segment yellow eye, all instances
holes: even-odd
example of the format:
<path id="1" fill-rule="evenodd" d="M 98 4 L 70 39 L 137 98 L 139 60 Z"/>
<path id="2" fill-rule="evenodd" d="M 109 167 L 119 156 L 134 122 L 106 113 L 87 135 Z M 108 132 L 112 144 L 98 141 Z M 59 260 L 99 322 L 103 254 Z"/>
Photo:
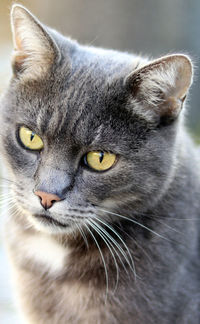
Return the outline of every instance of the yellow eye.
<path id="1" fill-rule="evenodd" d="M 23 145 L 27 148 L 31 150 L 41 150 L 43 147 L 43 142 L 41 138 L 31 130 L 23 126 L 19 129 L 19 137 Z"/>
<path id="2" fill-rule="evenodd" d="M 87 165 L 91 168 L 97 171 L 103 171 L 107 170 L 112 167 L 116 160 L 116 155 L 111 153 L 103 152 L 94 151 L 87 153 L 87 155 L 85 157 Z"/>

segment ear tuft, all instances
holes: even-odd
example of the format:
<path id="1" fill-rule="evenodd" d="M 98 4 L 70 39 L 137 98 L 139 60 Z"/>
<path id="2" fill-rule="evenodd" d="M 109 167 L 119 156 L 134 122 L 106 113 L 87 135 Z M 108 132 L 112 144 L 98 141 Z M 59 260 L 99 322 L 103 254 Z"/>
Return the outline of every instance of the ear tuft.
<path id="1" fill-rule="evenodd" d="M 152 112 L 152 116 L 159 115 L 162 119 L 165 117 L 171 120 L 175 119 L 178 115 L 181 109 L 189 88 L 192 82 L 192 63 L 188 56 L 180 54 L 176 54 L 174 55 L 166 56 L 154 61 L 130 74 L 127 78 L 126 82 L 135 100 L 141 103 L 141 114 L 143 110 L 145 116 L 148 112 Z"/>
<path id="2" fill-rule="evenodd" d="M 13 36 L 14 50 L 13 65 L 15 74 L 22 73 L 24 78 L 29 78 L 36 79 L 44 75 L 52 65 L 56 58 L 58 59 L 59 55 L 59 51 L 57 46 L 51 37 L 48 33 L 36 18 L 26 9 L 20 5 L 13 5 L 11 12 L 11 24 Z"/>

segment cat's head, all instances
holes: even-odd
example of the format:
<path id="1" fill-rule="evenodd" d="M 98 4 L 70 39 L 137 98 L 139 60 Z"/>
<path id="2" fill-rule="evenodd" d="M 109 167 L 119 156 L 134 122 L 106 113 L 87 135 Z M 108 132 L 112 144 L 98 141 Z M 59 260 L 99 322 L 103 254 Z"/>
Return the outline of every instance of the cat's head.
<path id="1" fill-rule="evenodd" d="M 39 229 L 50 232 L 66 232 L 70 229 L 83 224 L 86 226 L 97 217 L 102 221 L 109 217 L 118 218 L 113 212 L 128 216 L 151 208 L 164 194 L 173 180 L 179 149 L 179 134 L 181 130 L 180 113 L 192 79 L 192 68 L 190 60 L 187 56 L 177 54 L 163 57 L 157 60 L 149 61 L 129 54 L 83 46 L 44 26 L 22 6 L 14 5 L 11 14 L 12 27 L 15 50 L 13 57 L 13 76 L 9 86 L 1 102 L 1 143 L 3 155 L 7 165 L 14 203 L 16 217 L 22 217 Z"/>

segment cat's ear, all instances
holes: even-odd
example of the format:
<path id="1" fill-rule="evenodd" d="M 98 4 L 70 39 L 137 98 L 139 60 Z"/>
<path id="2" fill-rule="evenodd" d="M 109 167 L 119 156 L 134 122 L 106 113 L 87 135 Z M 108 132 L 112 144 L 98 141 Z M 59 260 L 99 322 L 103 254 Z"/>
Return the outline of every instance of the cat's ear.
<path id="1" fill-rule="evenodd" d="M 11 12 L 11 23 L 13 36 L 14 48 L 13 63 L 13 67 L 14 73 L 18 75 L 20 73 L 24 78 L 33 79 L 37 79 L 45 76 L 45 75 L 54 62 L 60 58 L 60 53 L 58 48 L 56 44 L 47 31 L 35 17 L 26 9 L 20 5 L 13 5 Z"/>
<path id="2" fill-rule="evenodd" d="M 132 95 L 133 103 L 138 113 L 149 119 L 155 118 L 164 122 L 168 123 L 176 118 L 180 112 L 190 86 L 192 82 L 192 64 L 190 60 L 187 56 L 180 54 L 163 57 L 148 64 L 130 74 L 126 79 L 126 84 Z"/>

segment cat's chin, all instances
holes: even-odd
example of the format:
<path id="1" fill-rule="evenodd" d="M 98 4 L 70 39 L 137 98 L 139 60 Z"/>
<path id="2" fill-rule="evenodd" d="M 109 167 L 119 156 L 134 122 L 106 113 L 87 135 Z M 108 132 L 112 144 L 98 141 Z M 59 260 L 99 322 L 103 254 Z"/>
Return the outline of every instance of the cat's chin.
<path id="1" fill-rule="evenodd" d="M 33 214 L 35 215 L 30 215 L 31 217 L 31 219 L 29 218 L 35 229 L 41 231 L 39 232 L 44 232 L 50 234 L 60 234 L 58 233 L 66 234 L 70 234 L 75 231 L 75 226 L 72 225 L 74 224 L 69 223 L 63 224 L 65 223 L 60 222 L 52 217 L 51 216 L 47 216 L 44 214 Z"/>
<path id="2" fill-rule="evenodd" d="M 58 227 L 65 228 L 69 227 L 69 224 L 64 224 L 62 223 L 50 216 L 46 216 L 45 214 L 35 214 L 34 217 L 39 220 L 43 224 L 49 226 L 53 225 Z"/>

